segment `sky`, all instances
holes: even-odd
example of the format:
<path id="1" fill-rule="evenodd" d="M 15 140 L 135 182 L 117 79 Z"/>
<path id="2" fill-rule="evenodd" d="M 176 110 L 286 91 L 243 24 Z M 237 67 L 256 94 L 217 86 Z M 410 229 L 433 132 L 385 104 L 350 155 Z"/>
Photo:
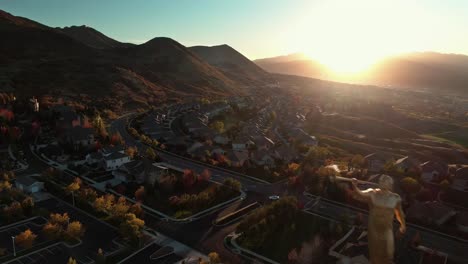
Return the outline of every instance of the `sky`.
<path id="1" fill-rule="evenodd" d="M 468 1 L 462 0 L 387 0 L 232 0 L 79 0 L 0 0 L 0 8 L 17 16 L 23 16 L 53 27 L 60 27 L 74 25 L 87 25 L 113 38 L 123 42 L 142 43 L 159 36 L 171 37 L 186 46 L 228 44 L 251 59 L 270 57 L 300 52 L 333 68 L 353 68 L 357 70 L 384 56 L 413 51 L 432 51 L 450 53 L 468 54 Z"/>

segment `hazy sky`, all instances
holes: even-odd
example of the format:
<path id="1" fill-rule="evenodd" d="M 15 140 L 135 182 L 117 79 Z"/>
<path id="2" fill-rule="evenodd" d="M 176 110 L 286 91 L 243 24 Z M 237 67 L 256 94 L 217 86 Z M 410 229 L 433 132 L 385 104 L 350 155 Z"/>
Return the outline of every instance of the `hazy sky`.
<path id="1" fill-rule="evenodd" d="M 431 51 L 468 54 L 468 0 L 428 0 L 424 1 L 410 0 L 403 1 L 351 0 L 334 1 L 316 0 L 163 0 L 69 0 L 0 0 L 0 8 L 15 15 L 27 17 L 50 26 L 88 25 L 119 41 L 141 43 L 157 36 L 165 36 L 173 38 L 186 46 L 228 44 L 251 59 L 274 56 L 296 52 L 302 52 L 329 64 L 343 64 L 359 61 L 364 65 L 368 61 L 390 54 L 411 51 Z"/>

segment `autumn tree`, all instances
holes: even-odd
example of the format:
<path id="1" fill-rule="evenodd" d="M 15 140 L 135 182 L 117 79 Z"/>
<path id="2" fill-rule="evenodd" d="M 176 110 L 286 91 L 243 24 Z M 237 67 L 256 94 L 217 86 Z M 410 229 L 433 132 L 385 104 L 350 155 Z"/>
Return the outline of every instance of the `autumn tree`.
<path id="1" fill-rule="evenodd" d="M 198 179 L 201 181 L 209 181 L 211 178 L 211 173 L 208 169 L 204 169 L 202 173 L 198 175 Z"/>
<path id="2" fill-rule="evenodd" d="M 121 224 L 119 229 L 122 235 L 133 244 L 137 244 L 142 234 L 142 230 L 144 226 L 145 222 L 142 220 L 138 218 L 133 214 L 129 213 L 125 215 L 125 219 Z"/>
<path id="3" fill-rule="evenodd" d="M 139 218 L 143 218 L 144 214 L 144 210 L 142 208 L 140 203 L 136 203 L 132 205 L 131 204 L 129 211 L 129 212 L 134 214 Z"/>
<path id="4" fill-rule="evenodd" d="M 68 223 L 70 219 L 70 218 L 67 213 L 59 214 L 61 213 L 51 213 L 49 218 L 49 222 L 53 224 L 57 224 L 63 227 L 65 227 Z"/>
<path id="5" fill-rule="evenodd" d="M 208 254 L 209 259 L 210 263 L 211 264 L 216 264 L 221 263 L 221 259 L 218 253 L 214 252 L 212 252 Z"/>
<path id="6" fill-rule="evenodd" d="M 219 133 L 223 133 L 224 131 L 224 123 L 221 121 L 216 121 L 212 123 L 211 127 Z"/>
<path id="7" fill-rule="evenodd" d="M 349 164 L 351 168 L 352 169 L 356 169 L 363 168 L 365 165 L 365 160 L 363 156 L 361 155 L 354 155 L 351 160 Z"/>
<path id="8" fill-rule="evenodd" d="M 132 158 L 134 158 L 137 153 L 137 148 L 135 147 L 129 146 L 131 147 L 127 147 L 125 151 L 126 155 L 127 155 Z"/>
<path id="9" fill-rule="evenodd" d="M 442 190 L 442 191 L 446 192 L 449 188 L 450 186 L 450 182 L 446 179 L 445 179 L 440 182 L 440 186 Z"/>
<path id="10" fill-rule="evenodd" d="M 49 239 L 58 239 L 61 235 L 63 230 L 61 225 L 54 223 L 49 222 L 45 224 L 42 229 L 42 233 L 45 234 L 43 235 Z"/>
<path id="11" fill-rule="evenodd" d="M 76 177 L 75 177 L 74 181 L 68 185 L 66 189 L 67 189 L 68 192 L 72 193 L 78 191 L 80 189 L 82 182 L 80 178 Z"/>
<path id="12" fill-rule="evenodd" d="M 191 188 L 195 183 L 197 178 L 194 171 L 193 170 L 185 169 L 183 173 L 183 179 L 182 177 L 183 184 L 185 188 Z"/>
<path id="13" fill-rule="evenodd" d="M 135 192 L 135 199 L 138 201 L 143 201 L 144 199 L 145 194 L 145 190 L 144 186 L 140 186 Z"/>
<path id="14" fill-rule="evenodd" d="M 74 258 L 70 257 L 69 258 L 67 262 L 67 264 L 77 264 L 77 262 Z"/>
<path id="15" fill-rule="evenodd" d="M 146 157 L 151 160 L 156 160 L 157 156 L 157 155 L 153 149 L 151 148 L 147 148 L 146 153 Z"/>
<path id="16" fill-rule="evenodd" d="M 228 178 L 224 180 L 223 184 L 228 187 L 236 191 L 240 191 L 242 187 L 241 183 L 239 181 L 232 178 Z"/>
<path id="17" fill-rule="evenodd" d="M 24 214 L 29 215 L 31 215 L 34 207 L 34 199 L 33 201 L 32 197 L 28 196 L 21 202 L 21 204 Z"/>
<path id="18" fill-rule="evenodd" d="M 416 194 L 421 188 L 420 184 L 413 178 L 409 177 L 406 177 L 401 180 L 401 186 L 404 191 L 408 194 Z"/>
<path id="19" fill-rule="evenodd" d="M 29 229 L 28 229 L 18 234 L 15 238 L 15 243 L 20 246 L 24 248 L 31 248 L 37 236 Z"/>
<path id="20" fill-rule="evenodd" d="M 84 229 L 80 221 L 74 221 L 69 223 L 65 232 L 65 234 L 68 238 L 72 239 L 77 240 L 84 234 Z"/>

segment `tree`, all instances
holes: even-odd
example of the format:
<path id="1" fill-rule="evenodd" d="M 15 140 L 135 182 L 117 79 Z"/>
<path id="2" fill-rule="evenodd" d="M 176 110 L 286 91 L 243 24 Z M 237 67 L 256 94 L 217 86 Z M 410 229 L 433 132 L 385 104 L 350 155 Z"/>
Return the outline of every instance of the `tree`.
<path id="1" fill-rule="evenodd" d="M 444 180 L 440 182 L 440 186 L 443 192 L 444 190 L 444 192 L 447 191 L 449 189 L 450 185 L 449 181 L 446 179 L 444 179 Z"/>
<path id="2" fill-rule="evenodd" d="M 204 169 L 202 173 L 198 176 L 198 179 L 201 181 L 209 181 L 211 178 L 211 173 L 208 169 Z"/>
<path id="3" fill-rule="evenodd" d="M 419 191 L 421 187 L 419 183 L 414 179 L 410 177 L 406 177 L 401 180 L 401 185 L 403 190 L 408 194 L 415 194 Z"/>
<path id="4" fill-rule="evenodd" d="M 28 196 L 21 202 L 21 204 L 24 214 L 29 215 L 33 214 L 32 213 L 32 210 L 34 206 L 34 199 L 33 201 L 32 197 Z"/>
<path id="5" fill-rule="evenodd" d="M 213 122 L 211 126 L 215 130 L 219 133 L 223 133 L 224 131 L 224 123 L 221 121 L 216 121 L 214 122 Z"/>
<path id="6" fill-rule="evenodd" d="M 78 191 L 80 189 L 82 182 L 80 178 L 76 177 L 75 177 L 74 181 L 67 186 L 67 191 L 71 193 Z"/>
<path id="7" fill-rule="evenodd" d="M 125 220 L 121 223 L 120 227 L 120 231 L 124 238 L 128 240 L 133 243 L 137 243 L 142 234 L 141 231 L 144 226 L 145 222 L 142 220 L 136 217 L 135 214 L 129 213 L 128 212 L 125 216 Z"/>
<path id="8" fill-rule="evenodd" d="M 56 223 L 51 223 L 49 222 L 45 224 L 42 229 L 42 233 L 45 234 L 43 235 L 49 239 L 57 239 L 61 236 L 62 232 L 62 226 Z"/>
<path id="9" fill-rule="evenodd" d="M 148 147 L 146 151 L 146 157 L 151 160 L 156 160 L 157 156 L 155 152 L 152 148 Z"/>
<path id="10" fill-rule="evenodd" d="M 65 232 L 66 236 L 72 239 L 74 239 L 78 240 L 84 233 L 84 229 L 80 221 L 74 221 L 69 223 Z"/>
<path id="11" fill-rule="evenodd" d="M 135 147 L 129 146 L 131 147 L 126 148 L 125 152 L 129 157 L 134 158 L 134 157 L 137 153 L 137 148 Z"/>
<path id="12" fill-rule="evenodd" d="M 103 252 L 102 248 L 99 248 L 97 252 L 96 260 L 96 264 L 102 264 L 106 263 L 106 259 Z"/>
<path id="13" fill-rule="evenodd" d="M 136 203 L 134 204 L 130 207 L 129 212 L 135 214 L 138 218 L 142 218 L 144 216 L 144 212 L 142 208 L 140 203 Z"/>
<path id="14" fill-rule="evenodd" d="M 117 133 L 112 134 L 110 141 L 111 144 L 114 145 L 120 145 L 124 144 L 124 141 L 121 135 L 117 131 Z"/>
<path id="15" fill-rule="evenodd" d="M 363 156 L 361 155 L 354 155 L 351 160 L 350 163 L 352 169 L 363 168 L 365 164 L 365 160 Z"/>
<path id="16" fill-rule="evenodd" d="M 23 209 L 20 203 L 16 201 L 15 201 L 10 204 L 11 205 L 4 208 L 5 215 L 11 220 L 16 220 L 21 219 L 24 215 Z"/>
<path id="17" fill-rule="evenodd" d="M 63 227 L 65 227 L 68 223 L 70 219 L 67 212 L 62 214 L 58 213 L 52 213 L 49 218 L 49 222 L 53 224 L 57 224 Z"/>
<path id="18" fill-rule="evenodd" d="M 20 246 L 24 248 L 31 248 L 37 236 L 29 229 L 28 229 L 18 234 L 15 238 L 15 243 Z"/>
<path id="19" fill-rule="evenodd" d="M 228 178 L 224 180 L 223 184 L 228 187 L 236 191 L 240 191 L 242 186 L 240 182 L 239 181 L 232 178 Z"/>
<path id="20" fill-rule="evenodd" d="M 218 253 L 214 252 L 212 252 L 208 254 L 209 260 L 210 260 L 210 264 L 214 264 L 221 263 L 221 259 Z"/>
<path id="21" fill-rule="evenodd" d="M 135 196 L 136 200 L 141 201 L 145 200 L 144 199 L 145 194 L 145 190 L 144 186 L 140 186 L 135 192 Z"/>
<path id="22" fill-rule="evenodd" d="M 77 262 L 74 258 L 70 257 L 69 258 L 67 264 L 77 264 Z"/>
<path id="23" fill-rule="evenodd" d="M 110 211 L 113 216 L 119 218 L 120 221 L 128 212 L 130 208 L 124 196 L 120 197 L 119 198 L 115 204 L 113 205 L 111 210 Z"/>
<path id="24" fill-rule="evenodd" d="M 193 170 L 185 169 L 183 173 L 183 179 L 182 177 L 184 187 L 186 188 L 190 188 L 194 185 L 196 180 L 196 176 Z"/>

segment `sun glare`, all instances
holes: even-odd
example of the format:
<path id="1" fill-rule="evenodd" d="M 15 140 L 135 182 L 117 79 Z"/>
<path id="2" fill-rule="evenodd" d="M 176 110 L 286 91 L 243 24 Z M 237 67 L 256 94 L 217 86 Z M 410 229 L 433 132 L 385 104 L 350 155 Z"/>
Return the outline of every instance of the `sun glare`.
<path id="1" fill-rule="evenodd" d="M 419 11 L 408 3 L 397 1 L 379 1 L 358 0 L 354 1 L 329 1 L 318 4 L 311 4 L 308 8 L 309 12 L 297 17 L 291 24 L 286 33 L 291 52 L 301 52 L 325 66 L 331 71 L 339 75 L 360 73 L 368 69 L 371 65 L 384 57 L 394 54 L 421 49 L 424 45 L 424 41 L 429 41 L 422 36 L 428 36 L 429 27 L 420 25 L 420 21 L 415 21 L 414 16 Z M 418 32 L 422 37 L 416 39 L 413 32 Z M 422 17 L 426 14 L 418 14 Z"/>

